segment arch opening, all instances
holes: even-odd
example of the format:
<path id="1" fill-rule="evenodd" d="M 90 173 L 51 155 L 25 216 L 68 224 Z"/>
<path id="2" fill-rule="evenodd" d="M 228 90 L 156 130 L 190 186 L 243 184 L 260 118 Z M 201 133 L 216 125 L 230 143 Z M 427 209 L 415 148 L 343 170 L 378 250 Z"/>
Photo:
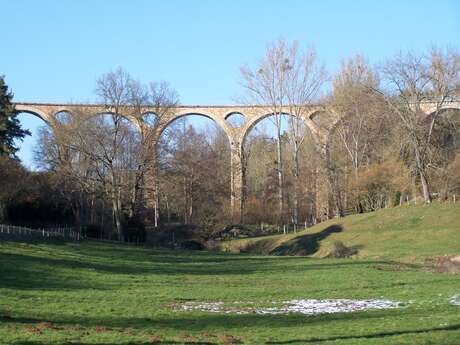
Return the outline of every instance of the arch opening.
<path id="1" fill-rule="evenodd" d="M 204 235 L 215 231 L 227 224 L 230 214 L 230 144 L 227 134 L 211 117 L 204 114 L 187 113 L 172 120 L 162 129 L 157 146 L 158 172 L 157 178 L 160 215 L 160 222 L 164 224 L 182 224 L 186 226 L 182 229 L 194 229 L 192 233 Z"/>
<path id="2" fill-rule="evenodd" d="M 48 123 L 48 117 L 43 113 L 39 110 L 32 107 L 22 107 L 16 106 L 16 111 L 17 109 L 18 114 L 27 114 L 37 118 L 43 121 L 43 122 Z"/>
<path id="3" fill-rule="evenodd" d="M 203 123 L 206 124 L 212 124 L 212 126 L 217 126 L 217 128 L 225 133 L 224 127 L 219 123 L 210 115 L 203 113 L 195 113 L 192 112 L 188 113 L 180 114 L 168 119 L 163 123 L 159 123 L 160 129 L 159 136 L 162 136 L 164 132 L 170 125 L 179 120 L 186 118 L 193 120 L 192 123 L 198 129 L 206 127 Z M 212 122 L 207 122 L 210 120 Z"/>
<path id="4" fill-rule="evenodd" d="M 243 138 L 244 174 L 244 220 L 249 223 L 288 224 L 292 227 L 304 226 L 316 222 L 315 192 L 316 170 L 319 158 L 313 134 L 303 119 L 285 113 L 280 115 L 267 114 L 250 125 Z"/>
<path id="5" fill-rule="evenodd" d="M 67 125 L 71 123 L 73 119 L 73 117 L 71 113 L 69 111 L 63 110 L 64 111 L 60 111 L 55 114 L 55 118 L 58 123 L 62 125 Z"/>
<path id="6" fill-rule="evenodd" d="M 157 126 L 159 123 L 159 116 L 154 112 L 146 112 L 142 114 L 142 119 L 143 123 L 148 125 L 151 126 Z"/>
<path id="7" fill-rule="evenodd" d="M 15 146 L 18 147 L 17 155 L 24 167 L 31 171 L 39 171 L 44 169 L 44 167 L 40 161 L 39 149 L 41 144 L 41 139 L 47 131 L 51 134 L 52 130 L 48 122 L 38 113 L 31 111 L 26 111 L 20 110 L 17 117 L 22 128 L 30 131 L 31 135 L 23 137 L 23 140 L 15 140 Z"/>
<path id="8" fill-rule="evenodd" d="M 232 112 L 227 115 L 226 115 L 225 119 L 228 124 L 234 128 L 239 128 L 243 126 L 246 122 L 246 116 L 243 114 L 239 112 Z"/>

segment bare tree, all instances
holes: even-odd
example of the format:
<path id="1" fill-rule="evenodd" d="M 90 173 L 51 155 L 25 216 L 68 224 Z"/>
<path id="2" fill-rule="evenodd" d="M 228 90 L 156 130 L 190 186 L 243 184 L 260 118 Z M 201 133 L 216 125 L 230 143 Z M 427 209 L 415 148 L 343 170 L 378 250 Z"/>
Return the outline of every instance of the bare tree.
<path id="1" fill-rule="evenodd" d="M 381 159 L 381 149 L 387 141 L 391 140 L 391 131 L 388 113 L 388 108 L 382 96 L 373 90 L 379 88 L 379 78 L 376 71 L 371 67 L 363 56 L 358 55 L 342 62 L 342 67 L 339 73 L 334 77 L 331 102 L 336 112 L 341 115 L 341 119 L 333 130 L 330 147 L 337 149 L 336 145 L 340 146 L 341 157 L 335 157 L 335 162 L 330 164 L 338 165 L 346 157 L 347 166 L 351 166 L 351 179 L 355 185 L 358 181 L 361 168 Z M 341 189 L 345 192 L 344 196 L 348 196 L 352 191 L 347 190 L 347 183 L 342 176 Z M 361 212 L 363 207 L 358 200 L 352 200 L 357 208 Z M 344 165 L 340 170 L 347 169 Z M 346 198 L 349 200 L 354 198 Z"/>
<path id="2" fill-rule="evenodd" d="M 146 180 L 147 184 L 144 183 L 146 196 L 154 201 L 154 227 L 158 226 L 160 216 L 159 209 L 160 186 L 158 184 L 158 178 L 156 177 L 158 173 L 157 154 L 158 149 L 155 145 L 159 139 L 159 130 L 175 107 L 179 106 L 179 94 L 166 82 L 150 82 L 147 103 L 156 116 L 154 122 L 150 124 L 146 131 L 142 131 L 143 148 L 141 157 L 144 159 L 144 164 L 145 170 L 143 174 L 149 176 Z"/>
<path id="3" fill-rule="evenodd" d="M 337 112 L 342 116 L 342 120 L 338 125 L 336 130 L 344 147 L 352 165 L 355 174 L 357 179 L 358 169 L 364 164 L 369 152 L 372 148 L 373 131 L 375 123 L 379 121 L 383 114 L 382 109 L 375 103 L 376 98 L 369 94 L 369 89 L 379 87 L 379 80 L 377 74 L 371 68 L 362 56 L 359 55 L 342 62 L 342 68 L 338 75 L 334 78 L 333 87 L 333 105 Z"/>
<path id="4" fill-rule="evenodd" d="M 315 99 L 326 79 L 324 67 L 318 64 L 315 49 L 310 49 L 305 53 L 300 53 L 297 41 L 290 44 L 286 43 L 282 38 L 268 45 L 264 58 L 259 63 L 255 69 L 251 69 L 247 66 L 241 67 L 242 85 L 247 91 L 246 103 L 267 106 L 273 117 L 273 121 L 276 127 L 278 191 L 278 205 L 279 221 L 282 221 L 284 206 L 283 186 L 284 180 L 284 175 L 282 143 L 282 118 L 287 113 L 293 116 L 289 128 L 289 137 L 293 147 L 294 167 L 296 179 L 298 185 L 299 168 L 298 153 L 305 137 L 303 122 L 307 106 Z M 298 222 L 298 198 L 296 190 L 294 197 L 294 220 Z"/>
<path id="5" fill-rule="evenodd" d="M 430 151 L 433 129 L 440 115 L 445 104 L 453 98 L 459 90 L 460 80 L 460 54 L 454 49 L 441 50 L 433 48 L 428 55 L 418 55 L 412 52 L 402 53 L 391 59 L 382 67 L 382 73 L 386 80 L 389 89 L 386 98 L 388 104 L 398 118 L 399 122 L 407 137 L 407 141 L 412 152 L 416 172 L 420 179 L 425 203 L 430 203 L 432 198 L 430 188 L 429 174 L 430 162 Z M 433 111 L 427 118 L 423 110 L 425 103 L 435 104 Z"/>
<path id="6" fill-rule="evenodd" d="M 287 102 L 286 95 L 286 89 L 284 83 L 287 72 L 289 68 L 289 61 L 286 55 L 286 43 L 282 38 L 277 41 L 273 42 L 267 47 L 264 59 L 253 70 L 246 66 L 241 66 L 240 71 L 242 78 L 242 85 L 247 91 L 247 103 L 253 105 L 260 105 L 267 106 L 270 112 L 273 116 L 273 121 L 276 127 L 277 159 L 276 157 L 278 181 L 278 214 L 279 222 L 282 222 L 284 205 L 283 190 L 283 177 L 284 173 L 283 168 L 282 135 L 282 119 L 284 107 Z"/>
<path id="7" fill-rule="evenodd" d="M 127 72 L 120 68 L 116 70 L 105 74 L 97 80 L 96 93 L 105 106 L 108 114 L 109 126 L 105 126 L 99 127 L 105 129 L 106 133 L 95 133 L 95 141 L 100 151 L 99 159 L 107 170 L 109 177 L 108 181 L 110 188 L 110 193 L 114 218 L 119 240 L 124 241 L 123 224 L 122 199 L 122 185 L 119 162 L 120 164 L 119 155 L 123 149 L 126 142 L 127 131 L 124 122 L 131 103 L 131 92 L 132 78 Z"/>
<path id="8" fill-rule="evenodd" d="M 286 76 L 284 80 L 285 84 L 288 114 L 292 116 L 289 117 L 289 128 L 288 133 L 293 162 L 294 191 L 293 200 L 293 220 L 295 224 L 299 223 L 299 200 L 300 178 L 300 170 L 299 153 L 308 135 L 305 124 L 308 110 L 308 106 L 317 101 L 321 90 L 327 80 L 327 75 L 324 65 L 318 62 L 316 50 L 310 47 L 306 52 L 299 51 L 298 42 L 294 42 L 287 48 L 287 58 L 288 64 Z"/>
<path id="9" fill-rule="evenodd" d="M 177 93 L 167 82 L 151 82 L 148 86 L 134 80 L 130 84 L 130 110 L 132 115 L 140 120 L 140 144 L 135 152 L 136 169 L 134 175 L 134 182 L 132 186 L 130 214 L 132 217 L 135 213 L 135 208 L 146 200 L 148 202 L 153 201 L 154 216 L 154 226 L 157 227 L 159 219 L 159 190 L 157 174 L 157 149 L 156 144 L 158 140 L 159 132 L 160 127 L 173 109 L 179 104 L 179 98 Z M 148 119 L 146 115 L 153 115 Z"/>

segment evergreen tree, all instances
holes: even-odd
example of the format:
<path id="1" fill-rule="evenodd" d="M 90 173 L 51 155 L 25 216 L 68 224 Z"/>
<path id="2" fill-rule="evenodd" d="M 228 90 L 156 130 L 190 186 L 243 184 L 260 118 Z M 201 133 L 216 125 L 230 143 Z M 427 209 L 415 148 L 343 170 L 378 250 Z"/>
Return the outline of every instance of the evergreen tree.
<path id="1" fill-rule="evenodd" d="M 30 132 L 21 128 L 14 105 L 12 102 L 13 94 L 9 91 L 4 79 L 4 76 L 0 76 L 0 156 L 8 156 L 13 158 L 17 158 L 15 155 L 18 149 L 14 144 L 14 139 L 23 139 L 25 135 L 30 135 Z"/>

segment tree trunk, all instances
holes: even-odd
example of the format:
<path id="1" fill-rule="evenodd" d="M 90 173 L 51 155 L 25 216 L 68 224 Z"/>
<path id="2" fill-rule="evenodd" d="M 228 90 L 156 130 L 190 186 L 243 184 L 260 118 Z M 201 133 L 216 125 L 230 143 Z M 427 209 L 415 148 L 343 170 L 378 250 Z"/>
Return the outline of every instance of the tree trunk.
<path id="1" fill-rule="evenodd" d="M 124 241 L 123 231 L 122 226 L 121 217 L 121 213 L 118 207 L 119 206 L 118 201 L 116 196 L 117 192 L 114 192 L 115 196 L 114 194 L 112 198 L 112 203 L 114 218 L 116 226 L 118 239 L 120 241 Z"/>
<path id="2" fill-rule="evenodd" d="M 155 180 L 154 195 L 154 226 L 156 229 L 159 225 L 159 220 L 160 216 L 159 209 L 159 190 L 157 182 Z"/>
<path id="3" fill-rule="evenodd" d="M 420 177 L 422 186 L 423 194 L 424 199 L 425 203 L 431 203 L 432 201 L 431 195 L 430 194 L 430 190 L 429 186 L 428 181 L 424 172 L 420 172 Z"/>
<path id="4" fill-rule="evenodd" d="M 429 183 L 426 173 L 426 169 L 424 164 L 423 164 L 419 148 L 417 147 L 416 147 L 414 148 L 415 152 L 416 164 L 417 168 L 420 178 L 422 186 L 422 190 L 423 194 L 424 202 L 428 204 L 432 202 Z"/>
<path id="5" fill-rule="evenodd" d="M 95 223 L 95 197 L 93 193 L 91 196 L 90 220 L 90 223 L 93 224 Z"/>
<path id="6" fill-rule="evenodd" d="M 279 218 L 278 220 L 280 225 L 283 220 L 283 169 L 282 158 L 281 125 L 281 119 L 279 119 L 277 125 L 277 166 L 278 172 L 277 170 L 278 180 L 278 208 Z M 278 116 L 282 116 L 280 115 L 275 115 Z"/>
<path id="7" fill-rule="evenodd" d="M 317 201 L 318 193 L 318 167 L 315 167 L 312 172 L 312 181 L 311 187 L 312 185 L 311 196 L 310 219 L 310 224 L 316 224 L 318 216 L 318 208 L 317 210 L 318 205 Z"/>
<path id="8" fill-rule="evenodd" d="M 330 157 L 328 152 L 326 152 L 326 176 L 328 180 L 330 187 L 330 192 L 331 194 L 329 202 L 329 206 L 328 217 L 331 218 L 331 213 L 330 206 L 333 206 L 335 212 L 333 212 L 336 216 L 343 217 L 344 215 L 343 207 L 342 202 L 342 196 L 338 185 L 336 173 L 333 168 L 331 164 Z"/>
<path id="9" fill-rule="evenodd" d="M 189 194 L 189 223 L 193 223 L 193 198 L 194 194 L 193 177 L 193 168 L 192 170 L 192 178 L 190 179 Z"/>
<path id="10" fill-rule="evenodd" d="M 294 180 L 293 207 L 293 220 L 294 224 L 298 224 L 299 204 L 299 195 L 298 197 L 299 181 L 300 170 L 299 163 L 298 145 L 297 141 L 294 141 Z"/>
<path id="11" fill-rule="evenodd" d="M 124 236 L 122 226 L 121 204 L 121 200 L 120 189 L 116 184 L 116 180 L 113 172 L 112 171 L 111 175 L 112 189 L 111 194 L 113 214 L 117 231 L 118 239 L 120 241 L 124 241 Z"/>
<path id="12" fill-rule="evenodd" d="M 1 222 L 5 222 L 6 220 L 6 207 L 3 202 L 0 202 L 0 220 Z"/>
<path id="13" fill-rule="evenodd" d="M 137 185 L 133 186 L 131 193 L 131 197 L 129 211 L 129 215 L 128 213 L 129 218 L 133 218 L 134 214 L 135 214 L 135 210 L 136 198 L 137 190 L 136 186 Z"/>
<path id="14" fill-rule="evenodd" d="M 167 196 L 166 194 L 165 198 L 167 213 L 167 220 L 168 224 L 170 224 L 171 218 L 169 203 L 169 201 Z"/>
<path id="15" fill-rule="evenodd" d="M 184 176 L 183 183 L 184 203 L 184 224 L 188 224 L 188 200 L 187 185 L 187 181 L 185 177 Z"/>
<path id="16" fill-rule="evenodd" d="M 130 218 L 134 217 L 136 213 L 136 207 L 138 204 L 139 195 L 141 187 L 141 181 L 143 180 L 142 176 L 143 170 L 141 165 L 138 165 L 137 171 L 136 171 L 134 179 L 134 184 L 132 188 L 131 195 L 129 214 Z"/>

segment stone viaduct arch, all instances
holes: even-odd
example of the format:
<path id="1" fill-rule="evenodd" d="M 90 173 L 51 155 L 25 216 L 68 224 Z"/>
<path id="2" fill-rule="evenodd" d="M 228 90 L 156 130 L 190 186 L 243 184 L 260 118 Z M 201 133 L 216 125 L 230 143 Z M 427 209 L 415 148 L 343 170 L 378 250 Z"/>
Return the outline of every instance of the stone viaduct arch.
<path id="1" fill-rule="evenodd" d="M 229 106 L 182 105 L 173 108 L 159 119 L 153 140 L 157 143 L 161 135 L 168 125 L 175 120 L 188 115 L 199 115 L 204 116 L 214 121 L 220 126 L 227 136 L 231 147 L 231 207 L 234 222 L 240 222 L 243 206 L 243 165 L 243 143 L 250 130 L 263 119 L 274 114 L 270 107 L 262 106 L 243 106 L 239 105 Z M 88 117 L 110 113 L 111 108 L 98 104 L 63 104 L 41 103 L 15 103 L 16 111 L 30 113 L 44 120 L 52 128 L 56 126 L 58 122 L 55 115 L 60 112 L 67 112 L 73 115 Z M 327 154 L 328 148 L 329 135 L 341 120 L 341 116 L 332 108 L 326 108 L 321 105 L 306 106 L 302 115 L 302 119 L 311 132 L 320 151 Z M 142 114 L 155 112 L 153 108 L 145 107 L 138 116 L 132 114 L 129 107 L 125 107 L 122 115 L 130 121 L 137 129 L 142 130 L 143 126 L 151 126 L 143 121 Z M 244 115 L 245 119 L 244 123 L 238 127 L 234 127 L 225 119 L 236 113 Z M 421 110 L 427 115 L 436 111 L 436 103 L 426 102 Z M 450 101 L 443 104 L 443 109 L 460 109 L 460 101 Z M 282 109 L 282 113 L 289 115 L 289 110 L 286 106 L 286 109 Z"/>
<path id="2" fill-rule="evenodd" d="M 46 123 L 51 125 L 55 120 L 55 119 L 54 115 L 52 115 L 44 111 L 38 107 L 31 106 L 29 107 L 24 107 L 23 109 L 20 107 L 17 108 L 18 111 L 32 115 L 42 120 Z"/>

